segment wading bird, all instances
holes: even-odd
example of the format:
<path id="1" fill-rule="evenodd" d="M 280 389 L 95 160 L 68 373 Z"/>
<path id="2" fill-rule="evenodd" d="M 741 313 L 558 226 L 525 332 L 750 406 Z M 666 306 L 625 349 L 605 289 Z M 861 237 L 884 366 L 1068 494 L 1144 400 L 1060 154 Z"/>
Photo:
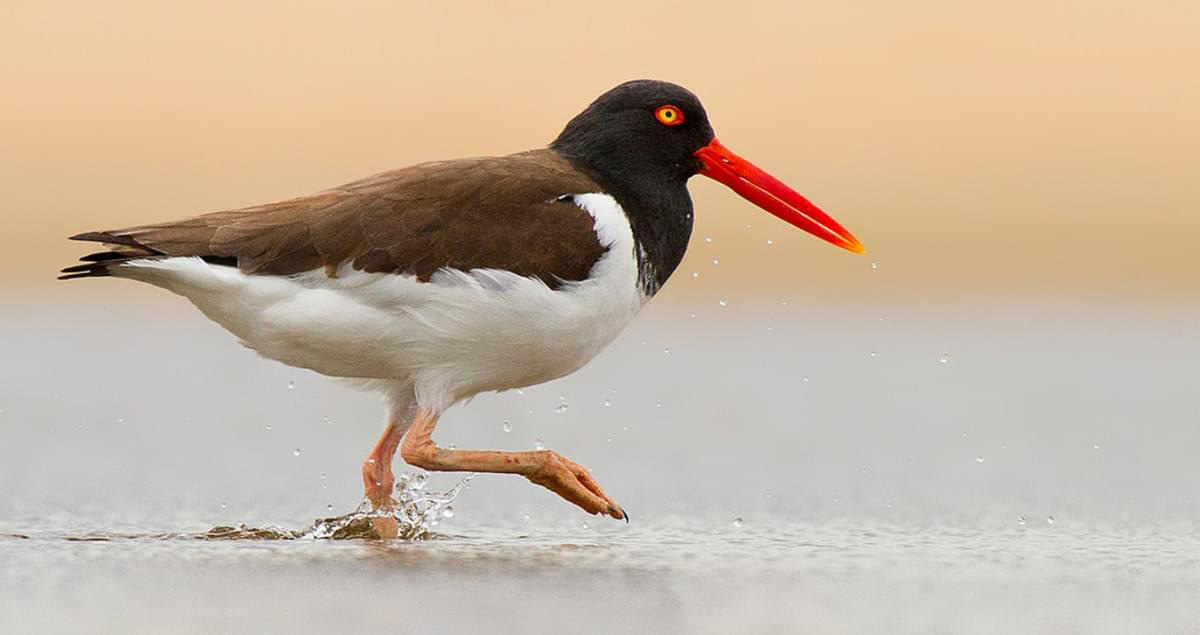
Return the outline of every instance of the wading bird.
<path id="1" fill-rule="evenodd" d="M 361 468 L 367 497 L 376 509 L 387 509 L 394 483 L 391 464 L 397 448 L 405 462 L 428 470 L 518 473 L 589 512 L 621 519 L 627 515 L 582 466 L 551 450 L 512 452 L 448 449 L 436 446 L 431 435 L 444 410 L 481 392 L 521 388 L 561 377 L 581 368 L 613 340 L 672 274 L 684 255 L 693 226 L 693 206 L 685 184 L 696 173 L 713 178 L 775 216 L 840 247 L 862 254 L 862 243 L 814 204 L 718 142 L 698 97 L 682 87 L 662 81 L 641 80 L 624 83 L 604 93 L 573 119 L 548 147 L 505 156 L 432 162 L 390 171 L 302 198 L 124 229 L 81 233 L 70 239 L 102 243 L 106 248 L 63 270 L 62 278 L 112 276 L 146 282 L 186 297 L 206 315 L 265 357 L 334 377 L 356 379 L 386 394 L 390 407 L 386 428 Z"/>

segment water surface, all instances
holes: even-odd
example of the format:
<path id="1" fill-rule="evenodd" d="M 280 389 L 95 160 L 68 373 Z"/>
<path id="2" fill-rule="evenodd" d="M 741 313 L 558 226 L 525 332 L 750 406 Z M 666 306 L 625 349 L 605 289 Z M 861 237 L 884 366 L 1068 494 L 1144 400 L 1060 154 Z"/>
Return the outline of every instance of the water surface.
<path id="1" fill-rule="evenodd" d="M 314 520 L 348 513 L 360 502 L 359 462 L 382 427 L 379 401 L 315 376 L 256 359 L 194 314 L 165 312 L 148 325 L 118 308 L 99 317 L 68 312 L 6 318 L 0 342 L 9 354 L 0 372 L 0 632 L 396 631 L 401 632 L 783 632 L 1191 631 L 1200 628 L 1194 599 L 1200 596 L 1199 412 L 1193 398 L 1200 354 L 1192 315 L 992 313 L 954 316 L 822 314 L 784 309 L 724 315 L 687 318 L 688 307 L 653 310 L 593 365 L 566 380 L 516 393 L 483 397 L 449 414 L 435 436 L 460 447 L 527 449 L 539 441 L 585 464 L 633 517 L 630 524 L 587 516 L 522 479 L 484 474 L 469 483 L 425 540 L 385 544 L 276 535 L 279 539 L 202 539 L 216 526 L 306 530 Z M 445 492 L 459 477 L 433 474 L 427 488 Z"/>

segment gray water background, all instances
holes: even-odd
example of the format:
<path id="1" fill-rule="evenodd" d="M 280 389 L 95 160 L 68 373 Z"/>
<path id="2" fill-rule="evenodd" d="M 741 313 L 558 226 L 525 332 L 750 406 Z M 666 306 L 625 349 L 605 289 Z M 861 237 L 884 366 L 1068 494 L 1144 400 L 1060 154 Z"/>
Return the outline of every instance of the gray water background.
<path id="1" fill-rule="evenodd" d="M 633 517 L 630 525 L 588 516 L 520 478 L 481 474 L 461 495 L 431 540 L 382 546 L 359 541 L 202 541 L 159 536 L 239 523 L 301 528 L 319 517 L 351 511 L 362 496 L 358 465 L 382 427 L 380 400 L 318 376 L 258 359 L 176 299 L 142 306 L 82 304 L 5 305 L 0 316 L 0 632 L 337 632 L 379 627 L 394 632 L 951 632 L 1185 632 L 1200 629 L 1200 406 L 1199 310 L 1094 304 L 1010 303 L 951 309 L 805 308 L 794 303 L 654 304 L 608 351 L 576 375 L 517 394 L 484 395 L 446 415 L 435 438 L 462 448 L 530 449 L 538 439 L 587 466 Z M 429 487 L 447 490 L 459 477 L 437 474 Z"/>

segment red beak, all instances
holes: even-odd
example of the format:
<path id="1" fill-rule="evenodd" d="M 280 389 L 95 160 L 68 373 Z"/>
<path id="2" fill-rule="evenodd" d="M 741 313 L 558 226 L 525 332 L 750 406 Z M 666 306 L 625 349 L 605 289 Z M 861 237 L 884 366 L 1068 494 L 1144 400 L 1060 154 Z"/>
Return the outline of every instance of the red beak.
<path id="1" fill-rule="evenodd" d="M 715 139 L 694 153 L 703 163 L 705 167 L 699 173 L 724 184 L 749 201 L 785 221 L 839 247 L 858 253 L 865 253 L 865 248 L 849 231 L 807 199 L 777 179 L 726 148 Z"/>

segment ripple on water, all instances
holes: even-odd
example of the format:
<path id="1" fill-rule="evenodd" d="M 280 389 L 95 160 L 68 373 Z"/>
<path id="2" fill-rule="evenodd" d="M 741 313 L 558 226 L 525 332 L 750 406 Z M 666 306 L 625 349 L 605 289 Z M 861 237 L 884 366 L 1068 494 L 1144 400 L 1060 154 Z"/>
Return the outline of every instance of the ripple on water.
<path id="1" fill-rule="evenodd" d="M 447 492 L 426 491 L 427 476 L 422 473 L 404 473 L 398 477 L 389 508 L 376 510 L 365 500 L 355 511 L 345 515 L 315 520 L 307 529 L 293 530 L 273 526 L 253 527 L 244 524 L 214 527 L 207 532 L 189 536 L 201 540 L 280 540 L 325 539 L 338 540 L 379 539 L 374 520 L 389 517 L 397 522 L 399 540 L 422 540 L 430 537 L 430 532 L 444 518 L 453 517 L 451 504 L 474 476 L 473 472 L 468 474 Z"/>

